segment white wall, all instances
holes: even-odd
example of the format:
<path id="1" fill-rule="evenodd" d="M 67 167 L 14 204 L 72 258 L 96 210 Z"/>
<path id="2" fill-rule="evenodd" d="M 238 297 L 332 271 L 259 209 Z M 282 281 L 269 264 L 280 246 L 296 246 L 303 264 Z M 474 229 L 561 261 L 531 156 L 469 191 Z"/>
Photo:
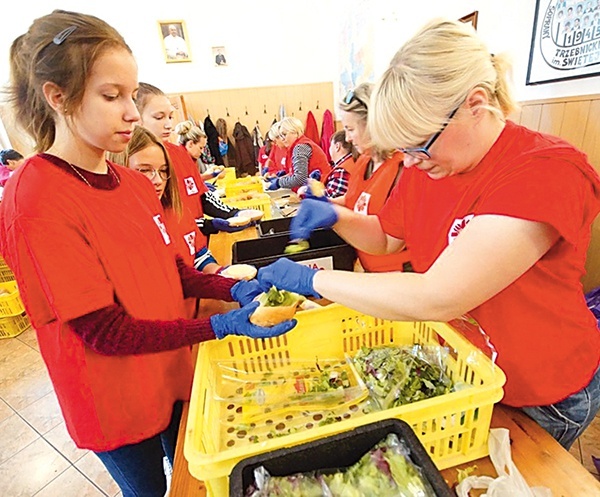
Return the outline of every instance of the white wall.
<path id="1" fill-rule="evenodd" d="M 396 49 L 430 18 L 436 16 L 461 17 L 475 10 L 479 11 L 478 30 L 493 52 L 507 51 L 513 55 L 515 88 L 519 100 L 526 100 L 596 93 L 600 90 L 600 77 L 526 87 L 525 83 L 535 4 L 535 0 L 427 0 L 420 2 L 380 0 L 305 0 L 291 3 L 280 0 L 226 0 L 207 2 L 183 0 L 161 4 L 105 0 L 101 2 L 82 4 L 80 0 L 63 0 L 57 8 L 82 11 L 103 18 L 119 30 L 131 46 L 138 61 L 140 80 L 155 84 L 168 93 L 227 88 L 296 84 L 338 80 L 339 30 L 345 15 L 364 16 L 375 25 L 373 63 L 376 75 L 382 72 Z M 3 28 L 0 32 L 0 82 L 8 81 L 8 51 L 13 38 L 26 31 L 33 19 L 51 11 L 45 0 L 12 3 L 10 13 L 3 12 Z M 157 20 L 185 20 L 190 41 L 192 62 L 166 64 L 161 47 Z M 214 67 L 211 46 L 226 46 L 229 65 L 225 67 Z"/>

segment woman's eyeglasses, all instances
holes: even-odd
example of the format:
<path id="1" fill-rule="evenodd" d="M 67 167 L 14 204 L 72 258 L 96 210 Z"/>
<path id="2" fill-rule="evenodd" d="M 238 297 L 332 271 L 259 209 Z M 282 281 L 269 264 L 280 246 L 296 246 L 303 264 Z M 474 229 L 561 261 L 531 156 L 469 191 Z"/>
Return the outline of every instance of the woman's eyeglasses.
<path id="1" fill-rule="evenodd" d="M 160 178 L 164 181 L 168 180 L 170 177 L 170 171 L 167 169 L 159 169 L 159 170 L 152 168 L 142 168 L 136 170 L 139 172 L 148 178 L 148 179 L 153 180 L 158 173 Z"/>
<path id="2" fill-rule="evenodd" d="M 368 109 L 368 107 L 365 102 L 358 97 L 355 93 L 354 90 L 350 90 L 346 95 L 343 101 L 346 105 L 348 105 L 352 103 L 352 101 L 356 101 L 366 108 Z"/>
<path id="3" fill-rule="evenodd" d="M 430 138 L 422 147 L 406 148 L 399 148 L 398 150 L 416 159 L 421 160 L 427 160 L 431 159 L 431 156 L 429 150 L 445 129 L 458 110 L 462 104 L 462 103 L 450 113 L 443 125 L 441 129 L 433 135 Z"/>

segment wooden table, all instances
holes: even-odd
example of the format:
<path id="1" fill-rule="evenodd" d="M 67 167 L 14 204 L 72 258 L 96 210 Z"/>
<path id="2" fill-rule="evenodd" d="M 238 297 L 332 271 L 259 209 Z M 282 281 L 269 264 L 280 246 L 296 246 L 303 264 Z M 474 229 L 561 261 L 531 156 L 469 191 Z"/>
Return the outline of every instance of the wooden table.
<path id="1" fill-rule="evenodd" d="M 530 486 L 544 486 L 551 489 L 554 497 L 585 497 L 600 496 L 600 483 L 578 461 L 535 422 L 518 410 L 497 404 L 494 410 L 491 426 L 509 428 L 513 460 Z M 204 497 L 206 493 L 205 486 L 189 474 L 187 462 L 183 454 L 183 446 L 187 423 L 188 403 L 184 407 L 176 451 L 171 487 L 170 497 Z M 225 265 L 231 262 L 231 245 L 235 240 L 251 239 L 257 237 L 255 228 L 250 228 L 240 232 L 231 234 L 221 233 L 211 236 L 210 247 L 217 260 Z M 477 465 L 475 474 L 496 476 L 491 460 L 487 457 L 442 471 L 443 476 L 451 486 L 456 483 L 457 469 Z M 216 312 L 222 312 L 238 305 L 214 301 L 204 300 L 200 311 L 206 315 Z M 472 491 L 473 496 L 480 494 Z"/>

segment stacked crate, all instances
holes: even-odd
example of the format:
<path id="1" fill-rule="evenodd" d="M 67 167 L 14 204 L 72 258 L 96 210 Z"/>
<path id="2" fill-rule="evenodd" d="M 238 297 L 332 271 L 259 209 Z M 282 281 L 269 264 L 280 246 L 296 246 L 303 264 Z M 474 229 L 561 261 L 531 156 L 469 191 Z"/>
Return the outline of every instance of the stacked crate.
<path id="1" fill-rule="evenodd" d="M 9 338 L 14 337 L 20 334 L 30 327 L 30 322 L 20 298 L 19 292 L 12 272 L 4 260 L 0 256 L 0 338 Z"/>

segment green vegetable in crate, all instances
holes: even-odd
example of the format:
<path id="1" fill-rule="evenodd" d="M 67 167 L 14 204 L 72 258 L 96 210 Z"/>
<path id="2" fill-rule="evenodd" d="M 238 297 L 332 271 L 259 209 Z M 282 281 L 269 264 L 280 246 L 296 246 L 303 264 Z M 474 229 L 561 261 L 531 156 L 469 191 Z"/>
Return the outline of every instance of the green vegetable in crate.
<path id="1" fill-rule="evenodd" d="M 431 358 L 444 356 L 445 349 L 437 347 L 435 351 L 425 350 L 419 345 L 404 347 L 386 347 L 374 348 L 364 347 L 360 349 L 354 358 L 355 366 L 370 391 L 372 396 L 382 409 L 392 408 L 445 394 L 452 391 L 454 385 L 439 362 Z"/>
<path id="2" fill-rule="evenodd" d="M 279 290 L 273 286 L 268 292 L 260 294 L 256 299 L 261 304 L 250 317 L 251 322 L 259 326 L 273 326 L 287 320 L 291 319 L 294 315 L 299 304 L 305 300 L 305 297 L 295 293 L 284 290 Z"/>

